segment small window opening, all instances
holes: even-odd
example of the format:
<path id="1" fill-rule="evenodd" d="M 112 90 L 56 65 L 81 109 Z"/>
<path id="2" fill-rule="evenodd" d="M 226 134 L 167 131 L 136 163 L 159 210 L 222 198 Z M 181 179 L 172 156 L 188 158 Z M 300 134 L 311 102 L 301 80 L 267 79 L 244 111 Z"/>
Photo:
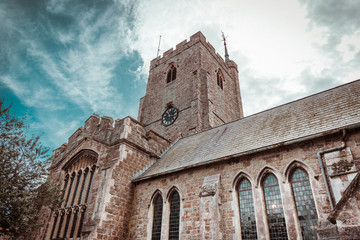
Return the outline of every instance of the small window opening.
<path id="1" fill-rule="evenodd" d="M 217 85 L 222 89 L 223 89 L 223 85 L 224 79 L 221 71 L 220 68 L 217 72 Z"/>
<path id="2" fill-rule="evenodd" d="M 176 78 L 176 72 L 177 70 L 175 66 L 173 65 L 172 65 L 167 74 L 167 83 L 171 83 L 170 82 L 175 80 Z"/>

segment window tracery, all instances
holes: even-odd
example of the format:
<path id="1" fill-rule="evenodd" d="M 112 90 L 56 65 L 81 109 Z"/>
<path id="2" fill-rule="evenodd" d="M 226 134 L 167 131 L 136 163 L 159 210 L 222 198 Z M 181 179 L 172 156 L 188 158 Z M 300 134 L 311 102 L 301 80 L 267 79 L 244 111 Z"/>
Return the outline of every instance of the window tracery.
<path id="1" fill-rule="evenodd" d="M 257 239 L 257 235 L 255 215 L 253 199 L 252 188 L 250 183 L 246 178 L 242 178 L 239 182 L 238 187 L 238 198 L 239 202 L 240 216 L 241 232 L 242 240 L 246 240 Z"/>
<path id="2" fill-rule="evenodd" d="M 175 190 L 174 189 L 170 196 L 169 200 L 170 206 L 169 226 L 169 240 L 178 240 L 179 238 L 180 212 L 180 197 L 179 193 Z"/>
<path id="3" fill-rule="evenodd" d="M 311 188 L 310 183 L 308 176 L 306 172 L 300 168 L 296 168 L 292 173 L 290 179 L 293 196 L 294 202 L 295 200 L 296 209 L 301 231 L 302 239 L 307 240 L 317 239 L 316 231 L 317 225 L 317 215 L 314 201 Z"/>
<path id="4" fill-rule="evenodd" d="M 176 79 L 177 71 L 176 67 L 175 67 L 173 63 L 167 73 L 167 78 L 166 82 L 169 83 L 175 80 Z"/>
<path id="5" fill-rule="evenodd" d="M 83 150 L 70 160 L 63 168 L 63 170 L 66 174 L 63 181 L 63 192 L 62 194 L 63 202 L 60 208 L 54 212 L 53 220 L 51 230 L 49 237 L 50 239 L 67 238 L 79 238 L 81 235 L 81 231 L 84 219 L 85 211 L 88 203 L 91 186 L 92 181 L 96 167 L 97 157 L 98 156 L 95 152 L 88 150 Z"/>
<path id="6" fill-rule="evenodd" d="M 163 203 L 163 199 L 161 195 L 159 194 L 157 194 L 154 199 L 153 202 L 153 214 L 152 233 L 152 240 L 160 240 L 161 238 L 161 229 L 162 221 Z"/>
<path id="7" fill-rule="evenodd" d="M 274 175 L 270 173 L 265 178 L 262 185 L 263 189 L 265 203 L 266 209 L 267 220 L 270 238 L 272 240 L 284 240 L 288 239 L 284 213 L 282 203 L 280 190 L 278 181 Z"/>

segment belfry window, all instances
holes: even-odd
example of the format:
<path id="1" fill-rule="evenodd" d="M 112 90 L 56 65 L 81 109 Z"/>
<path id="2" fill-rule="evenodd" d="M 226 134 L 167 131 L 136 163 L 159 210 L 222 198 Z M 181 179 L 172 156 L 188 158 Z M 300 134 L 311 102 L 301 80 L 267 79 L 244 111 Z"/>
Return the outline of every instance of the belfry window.
<path id="1" fill-rule="evenodd" d="M 223 75 L 220 69 L 218 69 L 217 74 L 217 85 L 222 89 L 223 89 L 224 79 Z"/>
<path id="2" fill-rule="evenodd" d="M 157 194 L 153 202 L 153 214 L 152 233 L 152 240 L 160 240 L 161 238 L 161 229 L 162 221 L 163 203 L 163 199 L 160 194 Z"/>
<path id="3" fill-rule="evenodd" d="M 240 216 L 241 232 L 242 240 L 248 240 L 257 239 L 257 234 L 255 216 L 252 190 L 250 182 L 245 178 L 244 178 L 239 182 L 238 189 L 238 198 L 239 202 Z"/>
<path id="4" fill-rule="evenodd" d="M 311 188 L 309 179 L 307 174 L 302 169 L 298 168 L 292 173 L 290 179 L 293 196 L 295 202 L 297 213 L 298 218 L 301 230 L 302 238 L 304 240 L 308 240 L 317 239 L 316 231 L 317 225 L 317 215 L 314 201 Z"/>
<path id="5" fill-rule="evenodd" d="M 263 185 L 263 189 L 266 209 L 267 219 L 270 238 L 272 240 L 288 240 L 286 226 L 281 197 L 280 190 L 278 182 L 276 178 L 273 174 L 268 174 L 265 178 Z"/>
<path id="6" fill-rule="evenodd" d="M 176 78 L 177 70 L 175 66 L 173 65 L 171 65 L 171 66 L 167 73 L 167 81 L 165 82 L 170 83 L 172 80 L 173 82 Z"/>
<path id="7" fill-rule="evenodd" d="M 84 220 L 86 207 L 87 207 L 93 178 L 96 167 L 97 155 L 95 152 L 88 150 L 84 150 L 79 153 L 64 166 L 63 170 L 66 174 L 63 183 L 63 196 L 62 194 L 63 201 L 61 207 L 55 211 L 51 224 L 51 231 L 49 234 L 49 239 L 63 239 L 71 238 L 76 239 L 81 237 L 82 226 Z"/>
<path id="8" fill-rule="evenodd" d="M 175 190 L 171 193 L 169 200 L 170 206 L 169 226 L 169 240 L 178 240 L 179 238 L 179 234 L 180 214 L 180 197 L 179 193 Z"/>

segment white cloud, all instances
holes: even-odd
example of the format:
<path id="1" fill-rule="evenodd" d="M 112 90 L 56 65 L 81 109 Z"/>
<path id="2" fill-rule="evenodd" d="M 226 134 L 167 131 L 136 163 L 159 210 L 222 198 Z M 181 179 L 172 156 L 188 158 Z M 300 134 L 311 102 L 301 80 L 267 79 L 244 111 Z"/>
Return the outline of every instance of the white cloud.
<path id="1" fill-rule="evenodd" d="M 244 104 L 247 115 L 274 106 L 287 102 L 314 92 L 302 77 L 309 76 L 302 73 L 306 70 L 312 72 L 312 81 L 318 81 L 322 83 L 322 89 L 317 85 L 316 90 L 324 90 L 335 85 L 345 81 L 355 80 L 351 76 L 359 75 L 359 69 L 347 67 L 332 55 L 321 51 L 316 45 L 327 44 L 327 39 L 328 29 L 322 25 L 312 24 L 312 18 L 305 18 L 308 14 L 306 6 L 302 6 L 296 1 L 283 0 L 267 1 L 260 0 L 222 1 L 211 0 L 207 1 L 178 1 L 167 4 L 158 0 L 140 1 L 137 7 L 137 23 L 135 31 L 138 37 L 132 46 L 140 52 L 144 60 L 144 66 L 143 71 L 147 72 L 149 68 L 149 61 L 156 57 L 156 53 L 159 37 L 162 36 L 161 50 L 165 51 L 200 30 L 219 53 L 223 56 L 223 48 L 220 35 L 222 29 L 228 36 L 228 47 L 231 59 L 238 63 Z M 343 61 L 350 61 L 357 52 L 349 50 L 348 45 L 360 46 L 355 36 L 350 39 L 344 38 L 338 50 L 343 54 Z M 330 78 L 327 84 L 322 80 L 325 76 Z M 273 94 L 266 90 L 272 89 Z M 329 75 L 330 71 L 334 75 Z"/>

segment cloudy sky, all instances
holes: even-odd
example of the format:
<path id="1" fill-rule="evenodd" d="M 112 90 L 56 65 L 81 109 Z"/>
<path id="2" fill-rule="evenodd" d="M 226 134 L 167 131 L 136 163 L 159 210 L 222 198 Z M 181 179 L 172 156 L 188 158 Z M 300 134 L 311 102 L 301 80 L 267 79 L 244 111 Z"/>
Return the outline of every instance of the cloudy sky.
<path id="1" fill-rule="evenodd" d="M 159 36 L 162 36 L 160 54 L 198 31 L 202 32 L 220 54 L 224 54 L 221 31 L 227 35 L 230 58 L 238 63 L 241 90 L 245 116 L 360 78 L 360 1 L 356 0 L 271 0 L 205 0 L 180 0 L 176 1 L 156 0 L 145 0 L 139 1 L 121 0 L 4 0 L 0 2 L 0 94 L 7 104 L 13 103 L 13 109 L 19 117 L 27 113 L 31 131 L 37 134 L 42 133 L 42 142 L 52 149 L 59 147 L 93 113 L 119 118 L 130 115 L 136 118 L 139 100 L 145 93 L 150 59 L 156 58 Z"/>

